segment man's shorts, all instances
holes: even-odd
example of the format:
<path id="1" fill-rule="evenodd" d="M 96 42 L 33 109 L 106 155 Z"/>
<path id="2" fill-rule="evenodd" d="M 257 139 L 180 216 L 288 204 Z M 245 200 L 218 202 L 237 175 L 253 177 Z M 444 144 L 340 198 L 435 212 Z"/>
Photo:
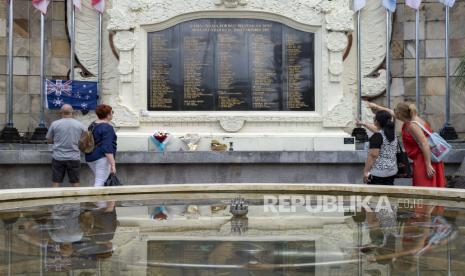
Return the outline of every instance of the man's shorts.
<path id="1" fill-rule="evenodd" d="M 62 161 L 53 159 L 52 162 L 52 173 L 53 171 L 52 181 L 55 183 L 62 183 L 64 179 L 66 173 L 68 174 L 69 182 L 72 183 L 79 183 L 80 181 L 80 172 L 81 164 L 80 160 L 72 160 Z"/>

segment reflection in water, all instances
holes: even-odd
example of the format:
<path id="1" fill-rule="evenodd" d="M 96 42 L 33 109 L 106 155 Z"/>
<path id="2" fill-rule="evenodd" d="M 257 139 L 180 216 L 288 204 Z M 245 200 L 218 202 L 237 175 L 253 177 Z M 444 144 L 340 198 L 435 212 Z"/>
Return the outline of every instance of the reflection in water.
<path id="1" fill-rule="evenodd" d="M 396 209 L 392 212 L 385 212 L 369 213 L 367 221 L 369 228 L 370 237 L 373 244 L 373 247 L 365 251 L 372 251 L 367 257 L 369 262 L 374 262 L 388 266 L 389 270 L 396 274 L 407 272 L 414 272 L 421 273 L 422 269 L 428 270 L 439 268 L 439 270 L 450 269 L 450 246 L 451 241 L 455 240 L 458 234 L 458 229 L 455 223 L 456 214 L 448 214 L 454 216 L 450 217 L 445 216 L 445 207 L 424 205 L 410 210 L 398 210 Z M 455 248 L 456 250 L 464 248 Z"/>
<path id="2" fill-rule="evenodd" d="M 0 248 L 3 262 L 0 267 L 0 275 L 150 275 L 362 275 L 429 275 L 435 273 L 455 275 L 465 275 L 465 264 L 462 257 L 465 252 L 463 245 L 465 210 L 446 206 L 425 205 L 409 208 L 393 205 L 388 209 L 377 210 L 366 205 L 362 212 L 352 214 L 332 212 L 313 213 L 297 209 L 295 213 L 266 213 L 260 200 L 248 200 L 248 215 L 232 216 L 224 198 L 210 199 L 167 199 L 124 202 L 100 201 L 93 203 L 77 203 L 0 211 Z"/>
<path id="3" fill-rule="evenodd" d="M 315 241 L 233 241 L 159 241 L 149 241 L 148 248 L 148 265 L 151 271 L 156 271 L 162 275 L 217 275 L 221 273 L 221 275 L 268 275 L 272 273 L 278 275 L 314 275 L 314 265 L 304 265 L 315 263 Z"/>
<path id="4" fill-rule="evenodd" d="M 46 273 L 70 271 L 74 269 L 89 268 L 97 268 L 99 260 L 111 257 L 113 252 L 112 240 L 116 229 L 116 211 L 114 202 L 100 202 L 96 204 L 69 204 L 41 207 L 37 209 L 11 213 L 4 211 L 0 214 L 6 231 L 5 235 L 7 247 L 2 252 L 9 256 L 7 265 L 10 269 L 1 275 L 32 275 L 36 273 Z M 15 222 L 10 218 L 13 213 L 16 217 Z"/>

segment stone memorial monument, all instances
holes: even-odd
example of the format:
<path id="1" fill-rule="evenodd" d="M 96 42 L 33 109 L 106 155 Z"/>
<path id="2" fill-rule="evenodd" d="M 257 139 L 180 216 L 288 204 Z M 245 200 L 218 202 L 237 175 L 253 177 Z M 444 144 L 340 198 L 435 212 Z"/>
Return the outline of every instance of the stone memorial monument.
<path id="1" fill-rule="evenodd" d="M 167 131 L 177 137 L 192 133 L 201 137 L 197 150 L 209 150 L 213 138 L 225 144 L 234 143 L 234 150 L 285 151 L 355 150 L 354 142 L 348 133 L 356 113 L 356 70 L 354 28 L 354 15 L 349 0 L 322 1 L 318 0 L 171 0 L 113 0 L 105 18 L 103 69 L 103 101 L 115 107 L 114 123 L 118 130 L 119 150 L 147 151 L 152 148 L 148 136 L 159 130 Z M 374 75 L 363 79 L 364 92 L 372 96 L 383 92 L 385 88 L 385 70 L 378 70 L 384 59 L 384 32 L 383 9 L 380 3 L 368 3 L 372 25 L 366 36 L 363 63 L 363 76 Z M 95 75 L 97 68 L 93 31 L 97 22 L 94 15 L 84 10 L 77 15 L 76 54 L 84 69 Z M 183 142 L 175 138 L 168 144 L 167 149 L 176 151 L 183 148 Z M 91 116 L 85 115 L 82 120 L 92 120 Z M 373 19 L 378 11 L 381 20 Z"/>

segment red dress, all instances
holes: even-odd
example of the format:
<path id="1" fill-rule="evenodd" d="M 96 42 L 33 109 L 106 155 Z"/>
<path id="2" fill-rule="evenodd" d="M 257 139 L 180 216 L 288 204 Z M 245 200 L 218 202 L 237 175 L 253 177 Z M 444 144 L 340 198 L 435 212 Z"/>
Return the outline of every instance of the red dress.
<path id="1" fill-rule="evenodd" d="M 410 123 L 404 123 L 402 130 L 402 139 L 405 150 L 409 157 L 413 162 L 413 180 L 412 182 L 413 186 L 438 187 L 446 187 L 446 181 L 443 162 L 437 163 L 432 163 L 435 173 L 432 178 L 428 178 L 427 174 L 426 169 L 424 158 L 420 148 L 418 144 L 414 138 L 407 129 Z M 430 126 L 426 123 L 425 128 L 431 131 Z M 425 133 L 426 137 L 429 135 Z"/>

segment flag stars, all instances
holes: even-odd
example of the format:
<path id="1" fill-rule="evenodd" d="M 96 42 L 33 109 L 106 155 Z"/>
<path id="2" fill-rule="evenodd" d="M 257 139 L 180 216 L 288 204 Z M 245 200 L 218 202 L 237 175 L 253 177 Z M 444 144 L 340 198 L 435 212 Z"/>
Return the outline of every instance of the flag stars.
<path id="1" fill-rule="evenodd" d="M 55 98 L 57 99 L 54 99 L 52 103 L 55 105 L 53 106 L 61 107 L 64 103 L 65 102 L 61 99 L 59 98 Z"/>
<path id="2" fill-rule="evenodd" d="M 95 88 L 96 84 L 84 83 L 80 81 L 75 81 L 51 80 L 47 80 L 46 84 L 47 94 L 47 107 L 51 109 L 57 109 L 61 107 L 64 103 L 70 104 L 77 110 L 84 110 L 95 109 L 96 104 L 97 100 L 96 97 Z"/>

